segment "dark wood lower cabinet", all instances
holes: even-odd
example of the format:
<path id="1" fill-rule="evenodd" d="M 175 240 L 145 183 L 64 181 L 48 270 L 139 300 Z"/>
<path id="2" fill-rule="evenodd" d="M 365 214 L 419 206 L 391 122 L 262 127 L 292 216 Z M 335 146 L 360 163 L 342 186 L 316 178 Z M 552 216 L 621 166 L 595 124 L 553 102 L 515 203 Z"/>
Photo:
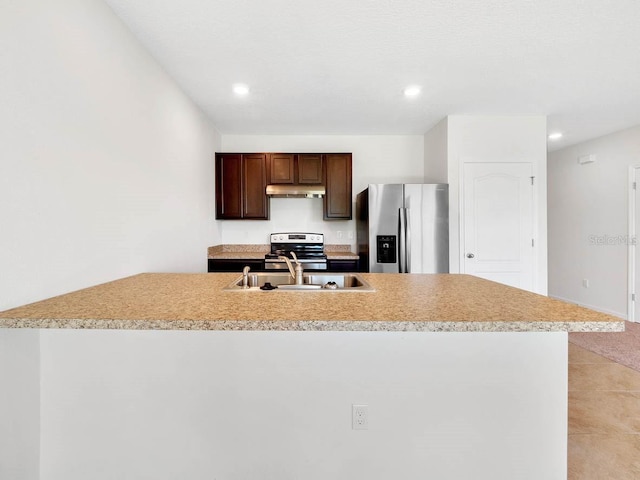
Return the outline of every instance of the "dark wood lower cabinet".
<path id="1" fill-rule="evenodd" d="M 252 259 L 208 259 L 208 272 L 236 272 L 241 273 L 245 266 L 249 266 L 252 272 L 265 272 L 264 260 Z M 357 259 L 353 260 L 333 260 L 329 259 L 327 262 L 327 272 L 359 272 L 359 262 Z"/>
<path id="2" fill-rule="evenodd" d="M 329 259 L 327 262 L 327 270 L 331 272 L 359 272 L 359 259 L 349 260 L 333 260 Z"/>
<path id="3" fill-rule="evenodd" d="M 208 259 L 208 272 L 236 272 L 241 273 L 245 266 L 249 266 L 252 272 L 260 272 L 264 271 L 264 260 L 246 259 Z"/>

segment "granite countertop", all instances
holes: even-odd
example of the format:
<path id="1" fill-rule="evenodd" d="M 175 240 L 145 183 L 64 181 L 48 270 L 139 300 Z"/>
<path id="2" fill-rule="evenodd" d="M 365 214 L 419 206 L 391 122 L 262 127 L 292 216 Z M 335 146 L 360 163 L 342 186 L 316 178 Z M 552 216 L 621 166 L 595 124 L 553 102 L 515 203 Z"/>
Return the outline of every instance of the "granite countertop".
<path id="1" fill-rule="evenodd" d="M 222 289 L 238 278 L 238 273 L 176 274 L 158 274 L 146 273 L 114 281 L 9 310 L 0 313 L 0 327 L 33 328 L 158 329 L 200 330 L 401 331 L 624 331 L 624 323 L 621 319 L 539 295 L 467 275 L 439 274 L 362 274 L 376 292 L 324 291 L 226 291 Z"/>
<path id="2" fill-rule="evenodd" d="M 217 259 L 221 260 L 226 259 L 245 259 L 250 260 L 259 259 L 263 259 L 265 254 L 270 252 L 270 245 L 266 244 L 225 244 L 213 246 L 208 248 L 208 259 Z M 336 245 L 326 244 L 324 250 L 328 260 L 337 260 L 341 259 L 350 260 L 358 260 L 358 255 L 350 251 L 350 245 Z"/>

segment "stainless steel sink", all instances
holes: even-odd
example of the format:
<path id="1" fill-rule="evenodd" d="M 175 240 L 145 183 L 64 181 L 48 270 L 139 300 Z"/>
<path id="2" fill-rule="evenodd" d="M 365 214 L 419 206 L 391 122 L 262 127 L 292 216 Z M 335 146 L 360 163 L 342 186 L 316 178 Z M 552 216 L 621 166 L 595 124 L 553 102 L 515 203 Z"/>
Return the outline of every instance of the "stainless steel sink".
<path id="1" fill-rule="evenodd" d="M 314 272 L 304 273 L 303 278 L 303 284 L 297 285 L 290 274 L 287 272 L 264 272 L 252 273 L 250 272 L 248 276 L 248 287 L 243 287 L 243 276 L 241 275 L 223 290 L 238 291 L 261 291 L 270 285 L 276 291 L 290 290 L 309 291 L 338 291 L 371 292 L 376 291 L 357 273 L 318 273 Z"/>

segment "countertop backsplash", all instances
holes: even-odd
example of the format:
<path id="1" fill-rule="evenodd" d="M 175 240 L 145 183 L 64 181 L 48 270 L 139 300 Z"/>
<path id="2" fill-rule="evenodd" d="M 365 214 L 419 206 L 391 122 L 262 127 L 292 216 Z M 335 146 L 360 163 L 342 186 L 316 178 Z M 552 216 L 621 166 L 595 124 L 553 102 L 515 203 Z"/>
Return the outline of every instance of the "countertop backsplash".
<path id="1" fill-rule="evenodd" d="M 222 244 L 208 247 L 207 254 L 208 258 L 243 258 L 243 254 L 247 254 L 247 258 L 258 258 L 270 251 L 270 245 L 266 244 Z M 353 253 L 351 245 L 347 244 L 325 244 L 324 250 L 328 255 L 345 253 L 349 258 L 357 255 Z"/>

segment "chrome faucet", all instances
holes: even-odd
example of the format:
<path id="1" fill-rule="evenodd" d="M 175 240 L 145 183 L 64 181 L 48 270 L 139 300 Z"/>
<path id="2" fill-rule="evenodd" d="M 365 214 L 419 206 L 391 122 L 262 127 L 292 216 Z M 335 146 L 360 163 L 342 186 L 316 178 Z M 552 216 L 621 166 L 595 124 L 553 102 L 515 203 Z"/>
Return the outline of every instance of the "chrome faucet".
<path id="1" fill-rule="evenodd" d="M 296 255 L 294 252 L 290 252 L 296 264 L 295 271 L 291 262 L 288 257 L 284 256 L 279 256 L 278 258 L 285 261 L 289 270 L 290 274 L 294 280 L 296 285 L 303 285 L 303 268 L 302 264 L 298 260 Z"/>
<path id="2" fill-rule="evenodd" d="M 250 266 L 245 266 L 243 269 L 242 287 L 244 288 L 248 288 L 249 287 L 248 282 L 248 274 L 250 270 Z"/>

